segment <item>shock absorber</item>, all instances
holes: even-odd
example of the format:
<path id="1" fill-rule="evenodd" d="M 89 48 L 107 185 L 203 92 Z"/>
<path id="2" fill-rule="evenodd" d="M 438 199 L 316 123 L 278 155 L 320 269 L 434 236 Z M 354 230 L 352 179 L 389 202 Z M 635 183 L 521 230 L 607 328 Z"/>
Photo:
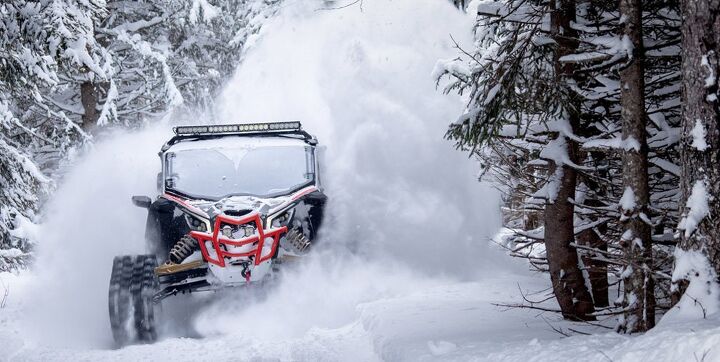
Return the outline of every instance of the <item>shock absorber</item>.
<path id="1" fill-rule="evenodd" d="M 175 244 L 171 249 L 169 253 L 169 261 L 175 264 L 179 264 L 197 250 L 198 246 L 197 240 L 189 235 L 185 235 L 179 240 Z"/>
<path id="2" fill-rule="evenodd" d="M 286 236 L 286 240 L 289 245 L 295 251 L 299 253 L 303 253 L 307 250 L 311 243 L 308 239 L 303 233 L 301 229 L 296 228 L 289 231 Z"/>

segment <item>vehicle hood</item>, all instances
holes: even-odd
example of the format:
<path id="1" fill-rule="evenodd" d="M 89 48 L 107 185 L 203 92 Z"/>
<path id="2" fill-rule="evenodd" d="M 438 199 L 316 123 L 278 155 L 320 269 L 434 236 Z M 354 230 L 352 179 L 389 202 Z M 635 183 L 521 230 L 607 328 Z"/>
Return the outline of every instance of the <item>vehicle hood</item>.
<path id="1" fill-rule="evenodd" d="M 220 214 L 226 214 L 232 216 L 238 216 L 238 214 L 246 214 L 255 211 L 257 211 L 264 215 L 271 214 L 278 211 L 291 202 L 291 197 L 286 196 L 271 198 L 264 198 L 253 196 L 232 196 L 215 201 L 201 200 L 187 200 L 186 203 L 205 212 L 208 216 L 212 218 Z"/>

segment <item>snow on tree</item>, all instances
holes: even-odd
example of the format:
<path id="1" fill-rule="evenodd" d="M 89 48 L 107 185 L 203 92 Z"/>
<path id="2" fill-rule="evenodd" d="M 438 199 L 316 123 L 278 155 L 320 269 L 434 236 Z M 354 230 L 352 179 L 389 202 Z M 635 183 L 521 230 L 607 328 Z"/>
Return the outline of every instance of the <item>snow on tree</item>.
<path id="1" fill-rule="evenodd" d="M 628 276 L 627 271 L 650 273 L 649 277 L 662 279 L 659 285 L 644 290 L 655 290 L 661 297 L 664 309 L 670 304 L 669 271 L 677 212 L 679 166 L 670 161 L 677 158 L 677 149 L 679 117 L 679 14 L 676 2 L 646 3 L 642 18 L 643 43 L 646 47 L 642 61 L 644 76 L 636 78 L 631 84 L 645 83 L 638 91 L 645 97 L 645 105 L 638 108 L 645 111 L 650 121 L 634 132 L 647 138 L 647 166 L 631 167 L 628 162 L 622 162 L 622 156 L 645 148 L 637 137 L 622 136 L 624 129 L 622 122 L 624 106 L 629 100 L 620 87 L 622 74 L 629 70 L 628 49 L 638 50 L 629 46 L 622 29 L 627 23 L 623 22 L 616 2 L 591 2 L 582 12 L 584 20 L 575 25 L 581 30 L 582 45 L 579 53 L 564 59 L 583 65 L 578 71 L 586 76 L 578 88 L 585 99 L 583 118 L 589 120 L 589 129 L 583 133 L 582 149 L 588 151 L 587 165 L 595 168 L 595 172 L 585 173 L 587 182 L 592 185 L 583 204 L 578 203 L 579 216 L 603 239 L 609 241 L 607 248 L 582 248 L 585 253 L 592 255 L 592 260 L 607 260 L 622 268 L 610 267 L 617 277 Z M 621 245 L 632 246 L 622 240 L 629 237 L 625 225 L 634 218 L 640 218 L 650 228 L 653 252 L 660 256 L 641 269 L 626 266 L 643 265 L 622 249 Z M 647 187 L 649 191 L 649 200 L 643 212 L 637 212 L 636 191 L 632 188 L 632 199 L 623 181 L 633 171 L 647 170 Z M 621 328 L 625 330 L 626 318 L 621 320 Z M 601 224 L 594 224 L 593 219 L 599 222 L 608 221 Z"/>
<path id="2" fill-rule="evenodd" d="M 22 147 L 11 139 L 6 137 L 7 131 L 15 127 L 18 121 L 11 113 L 5 100 L 0 99 L 0 125 L 3 131 L 0 137 L 0 271 L 6 271 L 19 267 L 25 266 L 28 261 L 32 247 L 32 241 L 29 233 L 36 218 L 39 199 L 46 194 L 50 181 L 37 167 L 27 154 L 21 151 Z"/>
<path id="3" fill-rule="evenodd" d="M 570 24 L 575 21 L 576 5 L 574 1 L 560 1 L 558 8 L 547 2 L 510 1 L 482 3 L 478 6 L 477 49 L 473 54 L 468 53 L 469 65 L 460 65 L 461 60 L 452 60 L 440 64 L 435 76 L 449 75 L 452 79 L 444 91 L 470 92 L 467 111 L 449 130 L 448 137 L 456 141 L 459 148 L 471 152 L 484 160 L 483 164 L 499 179 L 507 180 L 505 191 L 508 198 L 524 197 L 527 208 L 542 211 L 543 226 L 536 231 L 527 232 L 522 235 L 544 240 L 548 270 L 551 275 L 554 293 L 564 317 L 571 319 L 593 319 L 593 303 L 575 246 L 574 205 L 578 169 L 584 168 L 580 165 L 576 132 L 581 121 L 579 99 L 572 85 L 576 83 L 573 64 L 560 62 L 562 57 L 573 53 L 578 45 Z"/>
<path id="4" fill-rule="evenodd" d="M 575 174 L 574 192 L 563 195 L 573 206 L 571 246 L 577 248 L 584 276 L 596 308 L 610 307 L 616 311 L 595 313 L 606 318 L 624 310 L 622 302 L 611 303 L 608 294 L 611 284 L 607 274 L 612 272 L 620 281 L 630 270 L 659 280 L 654 289 L 664 310 L 671 305 L 670 274 L 678 213 L 680 167 L 677 163 L 680 117 L 680 22 L 678 1 L 646 3 L 642 16 L 644 84 L 639 87 L 645 99 L 644 111 L 648 120 L 644 128 L 647 146 L 642 146 L 640 137 L 623 137 L 621 73 L 629 65 L 633 49 L 623 35 L 623 20 L 617 1 L 577 2 L 571 22 L 554 38 L 547 13 L 528 20 L 548 2 L 498 2 L 479 2 L 476 50 L 461 49 L 461 58 L 440 61 L 434 75 L 450 80 L 443 89 L 468 95 L 469 106 L 464 116 L 451 125 L 449 135 L 461 148 L 471 152 L 481 160 L 484 177 L 490 177 L 504 193 L 504 221 L 515 233 L 510 246 L 512 255 L 525 257 L 539 270 L 548 271 L 548 229 L 538 221 L 561 189 L 564 173 L 557 173 L 553 165 L 561 164 Z M 647 195 L 643 212 L 624 211 L 620 204 L 628 185 L 623 185 L 625 163 L 622 154 L 647 149 Z M 657 256 L 643 269 L 628 268 L 637 261 L 627 257 L 621 245 L 627 224 L 634 216 L 648 225 L 652 250 Z M 561 71 L 567 71 L 564 82 L 555 81 L 548 75 L 556 73 L 549 50 L 563 42 L 578 44 L 558 58 Z M 577 112 L 577 120 L 563 123 L 572 113 Z M 620 327 L 625 326 L 627 319 L 621 319 Z"/>
<path id="5" fill-rule="evenodd" d="M 620 92 L 621 106 L 623 154 L 623 184 L 625 192 L 621 200 L 621 220 L 625 225 L 625 231 L 620 241 L 627 264 L 623 278 L 625 314 L 620 326 L 621 330 L 632 333 L 646 331 L 655 325 L 655 304 L 654 277 L 652 273 L 652 255 L 651 222 L 648 216 L 649 197 L 650 193 L 648 182 L 648 152 L 646 128 L 644 53 L 642 17 L 642 2 L 638 0 L 622 0 L 619 5 L 623 28 L 621 41 L 623 50 L 627 57 L 627 62 L 620 71 Z"/>
<path id="6" fill-rule="evenodd" d="M 80 76 L 67 79 L 63 90 L 51 96 L 55 105 L 74 105 L 65 109 L 69 117 L 89 131 L 96 127 L 111 124 L 135 126 L 160 118 L 181 107 L 183 113 L 209 114 L 213 111 L 215 97 L 241 60 L 241 54 L 252 42 L 265 20 L 277 10 L 280 0 L 214 1 L 201 0 L 187 1 L 143 1 L 133 2 L 108 0 L 108 15 L 99 22 L 96 28 L 96 39 L 114 59 L 108 79 Z"/>
<path id="7" fill-rule="evenodd" d="M 99 55 L 94 39 L 93 24 L 105 12 L 104 3 L 97 1 L 78 1 L 20 0 L 0 4 L 0 128 L 0 188 L 0 271 L 23 265 L 27 261 L 31 248 L 30 235 L 31 223 L 35 222 L 39 203 L 51 185 L 51 181 L 46 177 L 35 162 L 34 157 L 44 148 L 62 149 L 67 147 L 73 137 L 83 133 L 76 124 L 59 114 L 51 119 L 46 115 L 53 113 L 48 108 L 41 89 L 57 87 L 65 71 L 83 69 L 101 76 L 105 76 L 104 61 Z M 39 115 L 41 119 L 33 118 Z"/>
<path id="8" fill-rule="evenodd" d="M 680 145 L 681 155 L 682 217 L 678 227 L 681 232 L 680 250 L 676 251 L 675 266 L 673 278 L 675 290 L 678 295 L 685 294 L 678 305 L 686 313 L 703 308 L 703 318 L 708 308 L 712 311 L 718 310 L 718 297 L 717 277 L 720 273 L 720 232 L 717 216 L 720 212 L 720 163 L 720 116 L 718 75 L 720 71 L 720 1 L 684 1 L 682 5 L 682 46 L 684 50 L 682 65 L 682 129 Z"/>
<path id="9" fill-rule="evenodd" d="M 178 19 L 173 23 L 177 27 L 170 27 L 168 37 L 174 49 L 174 55 L 170 59 L 170 67 L 178 72 L 177 85 L 187 106 L 204 111 L 212 111 L 216 97 L 221 88 L 231 77 L 235 69 L 242 59 L 242 53 L 252 46 L 256 40 L 262 24 L 277 11 L 281 0 L 248 0 L 244 1 L 226 0 L 209 2 L 196 0 L 192 4 L 187 19 Z M 179 8 L 178 13 L 184 12 Z M 199 14 L 197 8 L 202 10 Z"/>

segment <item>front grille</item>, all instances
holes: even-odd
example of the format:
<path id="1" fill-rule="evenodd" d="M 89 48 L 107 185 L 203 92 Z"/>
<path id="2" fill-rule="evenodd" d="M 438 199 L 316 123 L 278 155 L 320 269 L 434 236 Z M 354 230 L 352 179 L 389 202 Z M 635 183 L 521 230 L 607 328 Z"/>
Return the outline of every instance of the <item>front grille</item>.
<path id="1" fill-rule="evenodd" d="M 248 209 L 244 209 L 242 210 L 225 210 L 224 213 L 229 216 L 238 217 L 246 215 L 252 212 L 252 210 Z"/>
<path id="2" fill-rule="evenodd" d="M 238 218 L 222 214 L 215 216 L 213 232 L 191 231 L 190 235 L 198 241 L 204 259 L 208 262 L 224 268 L 226 264 L 225 259 L 234 260 L 238 258 L 247 258 L 257 265 L 271 259 L 274 255 L 277 249 L 280 237 L 287 232 L 287 227 L 282 227 L 263 229 L 260 214 L 255 211 Z M 226 236 L 220 231 L 229 226 L 232 230 L 237 230 L 241 227 L 254 227 L 252 235 L 242 237 L 238 239 L 231 236 Z M 263 247 L 268 243 L 269 248 Z"/>

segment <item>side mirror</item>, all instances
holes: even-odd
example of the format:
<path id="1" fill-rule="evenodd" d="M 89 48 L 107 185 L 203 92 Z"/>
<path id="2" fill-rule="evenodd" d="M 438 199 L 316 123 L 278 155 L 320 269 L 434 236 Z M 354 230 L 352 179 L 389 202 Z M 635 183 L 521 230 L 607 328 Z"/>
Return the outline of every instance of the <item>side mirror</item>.
<path id="1" fill-rule="evenodd" d="M 132 201 L 134 205 L 140 207 L 148 209 L 152 203 L 151 199 L 147 196 L 132 196 Z"/>

